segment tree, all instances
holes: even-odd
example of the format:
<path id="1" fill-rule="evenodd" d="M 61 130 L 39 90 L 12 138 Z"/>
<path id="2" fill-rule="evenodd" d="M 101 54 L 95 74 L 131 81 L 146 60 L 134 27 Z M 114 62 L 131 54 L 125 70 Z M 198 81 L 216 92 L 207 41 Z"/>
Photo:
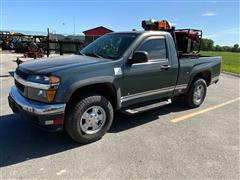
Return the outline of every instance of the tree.
<path id="1" fill-rule="evenodd" d="M 201 50 L 205 50 L 208 51 L 213 50 L 214 41 L 210 39 L 207 39 L 203 38 L 201 44 Z"/>
<path id="2" fill-rule="evenodd" d="M 232 47 L 228 46 L 222 46 L 222 51 L 228 51 L 228 52 L 232 50 Z"/>
<path id="3" fill-rule="evenodd" d="M 232 48 L 232 52 L 239 52 L 239 44 L 234 44 L 234 46 Z"/>
<path id="4" fill-rule="evenodd" d="M 215 47 L 215 51 L 222 51 L 223 49 L 220 45 L 216 45 Z"/>

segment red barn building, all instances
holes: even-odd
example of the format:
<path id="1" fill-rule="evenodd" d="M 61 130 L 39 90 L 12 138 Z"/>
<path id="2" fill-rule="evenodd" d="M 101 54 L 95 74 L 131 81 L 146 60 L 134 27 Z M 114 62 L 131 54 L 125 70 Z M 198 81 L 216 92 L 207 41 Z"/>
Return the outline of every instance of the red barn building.
<path id="1" fill-rule="evenodd" d="M 84 31 L 83 32 L 84 36 L 85 34 L 85 43 L 87 43 L 87 44 L 93 41 L 99 37 L 107 33 L 113 32 L 113 31 L 105 27 L 101 26 L 98 27 Z"/>
<path id="2" fill-rule="evenodd" d="M 82 32 L 86 35 L 84 36 L 101 36 L 107 33 L 113 32 L 113 31 L 109 29 L 102 26 L 100 26 L 98 27 L 84 31 Z"/>

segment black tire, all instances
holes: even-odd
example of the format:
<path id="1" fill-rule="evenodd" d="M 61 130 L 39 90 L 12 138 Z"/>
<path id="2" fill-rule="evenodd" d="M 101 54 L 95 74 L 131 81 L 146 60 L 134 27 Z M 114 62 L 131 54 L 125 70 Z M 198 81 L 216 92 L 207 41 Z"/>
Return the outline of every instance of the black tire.
<path id="1" fill-rule="evenodd" d="M 207 85 L 205 80 L 200 78 L 198 79 L 197 79 L 193 82 L 189 88 L 189 90 L 185 96 L 184 98 L 185 100 L 186 105 L 192 108 L 195 108 L 200 106 L 203 102 L 206 96 L 207 90 Z M 198 100 L 198 102 L 194 96 L 194 92 L 197 90 L 195 89 L 200 87 L 200 85 L 203 89 L 203 93 Z"/>
<path id="2" fill-rule="evenodd" d="M 67 108 L 66 116 L 64 124 L 65 125 L 65 129 L 68 135 L 76 142 L 84 144 L 93 142 L 99 140 L 109 129 L 110 128 L 113 121 L 114 114 L 113 112 L 113 108 L 110 102 L 104 97 L 99 95 L 94 94 L 92 95 L 88 95 L 77 100 L 71 102 L 71 103 Z M 105 122 L 102 127 L 99 131 L 93 134 L 88 134 L 83 131 L 80 125 L 80 122 L 84 112 L 89 108 L 93 107 L 91 106 L 99 106 L 105 111 L 106 119 L 105 117 Z"/>

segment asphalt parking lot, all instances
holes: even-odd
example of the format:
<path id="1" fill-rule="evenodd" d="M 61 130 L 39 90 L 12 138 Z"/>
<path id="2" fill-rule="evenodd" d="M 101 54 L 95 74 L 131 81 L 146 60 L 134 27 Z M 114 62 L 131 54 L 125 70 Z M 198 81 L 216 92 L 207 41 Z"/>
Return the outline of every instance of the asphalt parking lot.
<path id="1" fill-rule="evenodd" d="M 204 103 L 200 108 L 194 109 L 189 109 L 184 106 L 181 100 L 179 100 L 173 104 L 151 111 L 145 113 L 132 116 L 122 115 L 117 115 L 111 129 L 100 141 L 86 145 L 79 145 L 75 143 L 63 132 L 52 133 L 43 131 L 31 124 L 27 119 L 23 119 L 17 115 L 13 114 L 8 106 L 7 99 L 8 94 L 13 83 L 13 78 L 7 75 L 14 70 L 16 66 L 11 60 L 14 60 L 17 55 L 13 54 L 1 54 L 1 69 L 0 80 L 1 84 L 0 121 L 0 179 L 78 179 L 82 178 L 91 179 L 141 179 L 145 178 L 152 179 L 239 179 L 239 116 L 239 98 L 240 78 L 224 74 L 221 75 L 219 83 L 208 88 L 207 96 Z"/>

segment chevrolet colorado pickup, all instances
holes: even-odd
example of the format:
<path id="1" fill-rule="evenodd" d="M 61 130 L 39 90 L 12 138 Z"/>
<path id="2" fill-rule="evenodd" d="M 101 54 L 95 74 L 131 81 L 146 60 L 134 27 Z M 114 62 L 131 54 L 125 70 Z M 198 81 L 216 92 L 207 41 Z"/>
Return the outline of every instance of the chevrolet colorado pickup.
<path id="1" fill-rule="evenodd" d="M 69 136 L 78 143 L 87 143 L 95 141 L 101 138 L 109 129 L 113 121 L 115 111 L 123 111 L 134 114 L 150 107 L 155 104 L 161 106 L 170 103 L 172 98 L 176 96 L 183 96 L 187 105 L 193 108 L 200 106 L 203 102 L 209 85 L 217 82 L 219 78 L 221 66 L 221 57 L 204 57 L 200 56 L 194 57 L 179 57 L 175 45 L 174 39 L 170 33 L 162 31 L 133 31 L 127 32 L 109 33 L 99 38 L 79 52 L 79 55 L 72 55 L 29 61 L 18 66 L 14 75 L 15 83 L 9 95 L 9 103 L 13 112 L 25 115 L 40 125 L 48 127 L 62 126 Z"/>

